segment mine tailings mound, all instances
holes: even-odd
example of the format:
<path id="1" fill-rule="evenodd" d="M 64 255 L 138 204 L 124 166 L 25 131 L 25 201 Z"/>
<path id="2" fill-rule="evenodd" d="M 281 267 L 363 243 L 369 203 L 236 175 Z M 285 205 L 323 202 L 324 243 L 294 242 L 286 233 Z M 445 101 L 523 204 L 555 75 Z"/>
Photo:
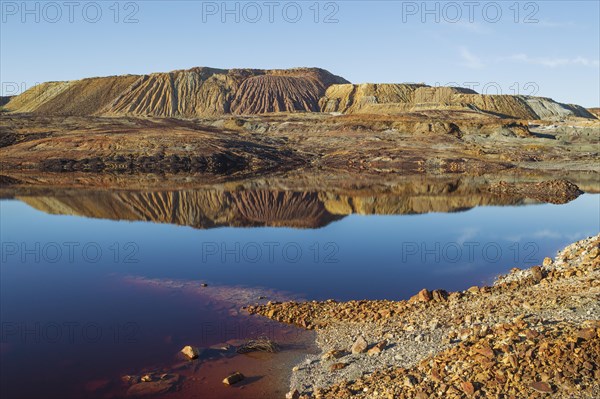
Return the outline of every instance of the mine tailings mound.
<path id="1" fill-rule="evenodd" d="M 232 112 L 242 114 L 256 114 L 275 112 L 319 111 L 319 101 L 329 85 L 347 83 L 347 81 L 324 70 L 315 68 L 302 68 L 282 70 L 233 69 L 229 70 L 200 67 L 192 69 L 146 75 L 131 75 L 91 78 L 73 81 L 43 83 L 10 100 L 5 109 L 11 112 L 86 116 L 90 115 L 113 116 L 124 115 L 170 117 L 194 117 L 227 114 Z"/>
<path id="2" fill-rule="evenodd" d="M 433 110 L 472 110 L 495 116 L 533 120 L 541 119 L 550 120 L 571 117 L 579 117 L 596 119 L 595 115 L 583 107 L 576 105 L 559 103 L 549 98 L 517 95 L 482 95 L 470 89 L 457 87 L 433 87 L 422 84 L 336 84 L 329 87 L 319 104 L 323 112 L 336 112 L 354 114 L 393 114 Z"/>
<path id="3" fill-rule="evenodd" d="M 195 118 L 229 114 L 247 115 L 283 112 L 316 112 L 358 114 L 398 114 L 433 110 L 477 112 L 491 117 L 514 118 L 528 120 L 558 120 L 570 117 L 597 119 L 593 113 L 581 106 L 556 102 L 550 98 L 516 95 L 484 95 L 467 88 L 453 87 L 433 87 L 423 84 L 352 84 L 340 77 L 320 68 L 298 68 L 282 70 L 236 69 L 220 69 L 205 67 L 144 75 L 129 75 L 91 78 L 72 81 L 42 83 L 11 99 L 3 107 L 3 111 L 52 115 L 94 116 L 139 116 Z"/>

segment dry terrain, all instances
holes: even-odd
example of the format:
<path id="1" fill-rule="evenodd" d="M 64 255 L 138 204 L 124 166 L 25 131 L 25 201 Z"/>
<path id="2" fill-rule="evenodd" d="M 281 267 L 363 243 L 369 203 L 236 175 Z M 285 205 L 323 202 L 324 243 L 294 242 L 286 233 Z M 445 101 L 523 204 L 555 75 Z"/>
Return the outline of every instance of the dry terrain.
<path id="1" fill-rule="evenodd" d="M 344 180 L 363 185 L 387 185 L 407 176 L 432 178 L 443 177 L 485 177 L 524 181 L 567 179 L 585 191 L 598 192 L 598 120 L 578 118 L 559 122 L 533 122 L 485 116 L 472 112 L 429 111 L 423 113 L 396 115 L 335 115 L 316 113 L 233 116 L 184 120 L 171 118 L 93 117 L 66 117 L 31 114 L 3 114 L 0 118 L 0 167 L 5 178 L 27 181 L 55 173 L 53 185 L 76 185 L 78 181 L 87 179 L 86 187 L 166 188 L 169 184 L 200 187 L 207 184 L 264 179 L 286 180 L 294 188 L 315 189 L 345 185 Z"/>
<path id="2" fill-rule="evenodd" d="M 345 398 L 541 398 L 550 396 L 554 398 L 597 398 L 600 393 L 600 235 L 569 245 L 553 259 L 546 258 L 543 264 L 526 270 L 515 269 L 511 274 L 500 277 L 493 286 L 472 287 L 465 291 L 423 290 L 407 301 L 295 302 L 272 303 L 247 307 L 248 312 L 317 331 L 317 342 L 322 351 L 321 355 L 311 356 L 294 368 L 291 387 L 295 397 L 340 399 Z"/>
<path id="3" fill-rule="evenodd" d="M 297 191 L 317 191 L 394 185 L 405 179 L 445 177 L 526 183 L 562 179 L 572 182 L 584 191 L 598 192 L 598 146 L 600 121 L 586 108 L 541 97 L 478 94 L 472 90 L 454 87 L 433 87 L 422 84 L 350 84 L 344 79 L 319 68 L 299 68 L 287 70 L 221 69 L 201 67 L 164 73 L 91 78 L 74 81 L 43 83 L 3 102 L 0 117 L 0 164 L 3 186 L 21 184 L 32 186 L 145 189 L 200 188 L 215 184 L 248 185 L 265 189 L 281 186 Z"/>

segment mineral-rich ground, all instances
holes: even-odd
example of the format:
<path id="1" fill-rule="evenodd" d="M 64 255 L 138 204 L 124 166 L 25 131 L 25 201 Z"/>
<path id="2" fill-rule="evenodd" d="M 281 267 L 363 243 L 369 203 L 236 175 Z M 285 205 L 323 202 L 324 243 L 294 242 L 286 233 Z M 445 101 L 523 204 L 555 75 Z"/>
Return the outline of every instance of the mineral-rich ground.
<path id="1" fill-rule="evenodd" d="M 386 187 L 405 181 L 406 177 L 434 179 L 442 177 L 517 182 L 537 182 L 546 180 L 565 179 L 587 192 L 598 192 L 598 153 L 600 120 L 578 118 L 557 122 L 533 122 L 492 118 L 474 113 L 432 111 L 419 114 L 385 115 L 336 115 L 317 113 L 260 115 L 207 119 L 67 117 L 15 114 L 0 115 L 0 167 L 4 185 L 21 182 L 42 187 L 46 181 L 52 187 L 118 188 L 137 189 L 196 188 L 228 183 L 232 186 L 268 187 L 273 181 L 275 186 L 303 191 L 342 188 Z"/>
<path id="2" fill-rule="evenodd" d="M 202 228 L 221 226 L 262 226 L 318 227 L 349 214 L 402 214 L 458 211 L 482 205 L 514 205 L 532 202 L 565 203 L 577 197 L 580 192 L 600 192 L 598 163 L 599 120 L 578 118 L 557 122 L 518 122 L 471 113 L 433 112 L 398 116 L 356 115 L 334 115 L 317 113 L 238 116 L 198 119 L 50 116 L 34 114 L 3 114 L 0 118 L 0 195 L 5 198 L 18 197 L 43 211 L 121 220 L 150 220 Z"/>
<path id="3" fill-rule="evenodd" d="M 298 68 L 286 70 L 224 69 L 201 67 L 164 73 L 102 77 L 40 84 L 19 95 L 0 101 L 0 164 L 3 186 L 21 182 L 30 186 L 145 189 L 196 188 L 217 184 L 309 191 L 382 187 L 404 182 L 407 177 L 474 177 L 494 183 L 508 182 L 525 183 L 564 179 L 585 191 L 599 192 L 597 166 L 600 122 L 593 112 L 577 105 L 565 104 L 543 97 L 479 94 L 472 90 L 458 87 L 438 87 L 409 83 L 387 84 L 351 84 L 342 78 L 319 68 Z M 503 186 L 502 193 L 521 191 Z"/>
<path id="4" fill-rule="evenodd" d="M 407 301 L 294 302 L 272 303 L 247 307 L 248 312 L 317 331 L 317 342 L 322 354 L 310 356 L 294 368 L 291 384 L 292 393 L 305 398 L 526 398 L 597 398 L 600 392 L 600 235 L 569 245 L 553 259 L 547 257 L 542 265 L 524 270 L 515 269 L 508 275 L 499 277 L 492 286 L 474 287 L 459 292 L 433 291 L 423 290 Z"/>

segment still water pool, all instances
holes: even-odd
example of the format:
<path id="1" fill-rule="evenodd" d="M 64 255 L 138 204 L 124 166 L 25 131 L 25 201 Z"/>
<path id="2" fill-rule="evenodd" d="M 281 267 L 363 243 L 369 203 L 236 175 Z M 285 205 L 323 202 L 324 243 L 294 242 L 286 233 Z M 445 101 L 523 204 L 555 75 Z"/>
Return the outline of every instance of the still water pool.
<path id="1" fill-rule="evenodd" d="M 187 343 L 204 347 L 227 341 L 269 335 L 289 345 L 291 355 L 277 362 L 264 358 L 227 359 L 212 364 L 194 386 L 194 394 L 210 393 L 209 397 L 251 397 L 258 394 L 250 383 L 245 390 L 227 391 L 219 382 L 230 369 L 247 367 L 246 374 L 255 374 L 267 391 L 284 393 L 286 373 L 282 372 L 281 361 L 292 361 L 304 351 L 311 351 L 310 338 L 297 330 L 239 312 L 243 305 L 269 300 L 378 299 L 404 300 L 423 288 L 457 290 L 492 282 L 495 276 L 514 267 L 526 267 L 538 264 L 568 243 L 599 233 L 600 227 L 600 196 L 587 194 L 565 205 L 538 204 L 478 207 L 460 212 L 404 215 L 354 215 L 329 219 L 315 225 L 267 227 L 227 226 L 226 222 L 202 229 L 168 223 L 111 220 L 81 216 L 55 205 L 53 215 L 39 210 L 28 201 L 10 200 L 0 201 L 2 246 L 0 278 L 1 312 L 1 396 L 5 398 L 57 397 L 117 397 L 124 392 L 117 382 L 121 375 L 178 364 L 175 355 Z M 167 397 L 188 397 L 185 390 Z"/>

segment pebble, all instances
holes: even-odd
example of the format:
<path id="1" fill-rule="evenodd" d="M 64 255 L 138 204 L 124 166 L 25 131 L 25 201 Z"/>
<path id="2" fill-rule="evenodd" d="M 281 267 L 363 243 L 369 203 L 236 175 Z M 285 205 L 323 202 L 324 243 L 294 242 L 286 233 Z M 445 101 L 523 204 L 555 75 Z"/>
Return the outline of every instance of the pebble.
<path id="1" fill-rule="evenodd" d="M 235 373 L 230 375 L 223 380 L 222 382 L 227 385 L 233 385 L 244 380 L 245 376 L 239 372 L 235 372 Z"/>
<path id="2" fill-rule="evenodd" d="M 368 344 L 366 340 L 361 336 L 359 336 L 352 346 L 351 351 L 352 354 L 358 354 L 363 353 L 367 351 Z"/>
<path id="3" fill-rule="evenodd" d="M 191 360 L 193 359 L 197 359 L 199 356 L 199 349 L 188 345 L 183 348 L 180 352 L 189 359 Z"/>

